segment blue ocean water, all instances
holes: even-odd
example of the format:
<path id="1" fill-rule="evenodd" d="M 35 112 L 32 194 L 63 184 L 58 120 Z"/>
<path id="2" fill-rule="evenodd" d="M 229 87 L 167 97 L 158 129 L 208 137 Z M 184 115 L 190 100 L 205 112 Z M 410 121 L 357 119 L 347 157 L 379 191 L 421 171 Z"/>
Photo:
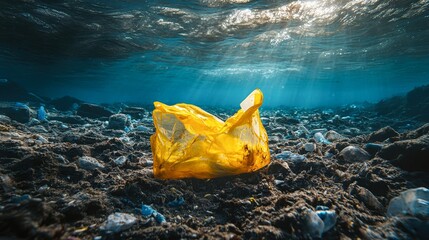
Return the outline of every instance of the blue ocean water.
<path id="1" fill-rule="evenodd" d="M 286 106 L 309 107 L 338 105 L 360 102 L 375 102 L 391 96 L 404 93 L 419 85 L 429 84 L 429 0 L 311 0 L 294 1 L 266 0 L 166 0 L 162 1 L 138 0 L 109 1 L 81 0 L 68 1 L 46 0 L 2 0 L 0 6 L 0 78 L 18 82 L 39 95 L 53 97 L 69 95 L 91 102 L 126 102 L 151 103 L 158 100 L 170 104 L 185 102 L 199 105 L 236 106 L 255 88 L 260 88 L 265 94 L 264 106 Z"/>

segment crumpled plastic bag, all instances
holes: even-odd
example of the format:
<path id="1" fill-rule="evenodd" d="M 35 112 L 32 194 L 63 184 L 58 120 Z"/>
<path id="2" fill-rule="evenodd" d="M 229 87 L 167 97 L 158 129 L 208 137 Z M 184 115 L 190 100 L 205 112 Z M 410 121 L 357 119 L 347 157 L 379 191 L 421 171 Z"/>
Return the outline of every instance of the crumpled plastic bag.
<path id="1" fill-rule="evenodd" d="M 150 139 L 154 162 L 153 169 L 155 177 L 163 179 L 196 178 L 205 179 L 251 172 L 255 171 L 267 165 L 270 161 L 270 154 L 268 146 L 268 137 L 265 129 L 260 119 L 258 108 L 263 104 L 263 93 L 257 88 L 240 104 L 241 109 L 225 122 L 196 106 L 188 104 L 178 104 L 171 106 L 158 102 L 154 103 L 153 119 L 156 130 Z"/>

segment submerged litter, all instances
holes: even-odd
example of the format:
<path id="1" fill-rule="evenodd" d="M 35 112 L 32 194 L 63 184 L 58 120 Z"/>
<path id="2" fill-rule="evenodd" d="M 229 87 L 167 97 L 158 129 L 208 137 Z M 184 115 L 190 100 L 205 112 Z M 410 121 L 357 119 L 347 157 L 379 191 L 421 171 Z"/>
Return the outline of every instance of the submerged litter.
<path id="1" fill-rule="evenodd" d="M 40 121 L 45 121 L 47 120 L 47 116 L 44 106 L 40 106 L 40 107 L 37 112 L 37 119 Z"/>
<path id="2" fill-rule="evenodd" d="M 159 102 L 154 103 L 153 119 L 156 131 L 150 139 L 154 162 L 153 170 L 155 177 L 165 179 L 173 179 L 194 177 L 205 179 L 251 172 L 255 171 L 267 165 L 270 161 L 270 154 L 268 146 L 268 137 L 260 119 L 258 108 L 263 104 L 263 93 L 258 89 L 250 94 L 240 105 L 241 109 L 234 115 L 224 122 L 196 106 L 188 104 L 180 104 L 169 106 Z"/>
<path id="3" fill-rule="evenodd" d="M 142 204 L 141 211 L 142 216 L 146 218 L 154 217 L 155 219 L 158 223 L 165 223 L 166 221 L 165 217 L 160 213 L 154 209 L 150 206 L 148 205 Z"/>
<path id="4" fill-rule="evenodd" d="M 387 211 L 387 215 L 390 217 L 398 215 L 403 215 L 408 214 L 414 216 L 422 216 L 428 218 L 429 216 L 429 189 L 423 187 L 419 187 L 421 188 L 416 188 L 407 190 L 402 192 L 399 196 L 393 198 L 389 203 Z"/>
<path id="5" fill-rule="evenodd" d="M 317 143 L 330 144 L 332 143 L 326 139 L 321 132 L 317 132 L 314 134 L 314 138 Z"/>
<path id="6" fill-rule="evenodd" d="M 101 230 L 108 232 L 112 232 L 116 233 L 125 230 L 129 228 L 137 222 L 137 219 L 133 215 L 125 213 L 116 212 L 116 213 L 109 215 L 107 220 L 103 226 L 101 226 Z"/>
<path id="7" fill-rule="evenodd" d="M 284 151 L 282 152 L 277 154 L 274 156 L 278 159 L 287 161 L 294 162 L 298 163 L 303 161 L 307 158 L 305 156 L 293 153 L 290 151 Z"/>
<path id="8" fill-rule="evenodd" d="M 337 216 L 335 211 L 333 210 L 329 210 L 329 208 L 325 206 L 318 206 L 317 205 L 316 210 L 317 211 L 307 210 L 305 219 L 306 221 L 306 225 L 308 233 L 313 237 L 317 238 L 321 238 L 323 233 L 328 231 L 335 226 L 337 220 Z"/>

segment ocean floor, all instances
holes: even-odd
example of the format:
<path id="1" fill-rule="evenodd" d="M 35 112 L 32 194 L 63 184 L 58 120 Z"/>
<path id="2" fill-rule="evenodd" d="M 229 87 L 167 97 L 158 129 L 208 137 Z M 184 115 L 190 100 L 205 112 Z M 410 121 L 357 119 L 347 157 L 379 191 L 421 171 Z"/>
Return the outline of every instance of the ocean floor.
<path id="1" fill-rule="evenodd" d="M 407 115 L 406 105 L 401 105 L 404 111 L 399 113 L 399 104 L 391 104 L 394 109 L 386 110 L 392 98 L 375 105 L 351 105 L 330 109 L 325 108 L 308 110 L 291 108 L 262 110 L 261 117 L 268 134 L 271 153 L 271 165 L 253 173 L 207 180 L 190 179 L 176 180 L 160 180 L 154 178 L 152 170 L 153 165 L 149 138 L 154 133 L 150 109 L 119 104 L 102 106 L 86 104 L 71 98 L 62 98 L 45 105 L 45 116 L 37 103 L 19 106 L 9 101 L 0 104 L 0 180 L 0 236 L 15 239 L 264 239 L 308 239 L 321 237 L 325 239 L 423 239 L 429 235 L 429 223 L 426 217 L 408 215 L 389 217 L 386 212 L 389 201 L 407 189 L 429 186 L 429 125 L 418 115 Z M 326 222 L 324 232 L 312 219 L 312 214 L 321 209 L 335 215 L 331 229 Z M 224 119 L 233 114 L 235 110 L 209 108 L 208 111 Z M 122 223 L 112 222 L 115 212 L 117 217 L 125 217 Z M 141 207 L 147 210 L 149 206 L 156 211 L 148 214 Z"/>

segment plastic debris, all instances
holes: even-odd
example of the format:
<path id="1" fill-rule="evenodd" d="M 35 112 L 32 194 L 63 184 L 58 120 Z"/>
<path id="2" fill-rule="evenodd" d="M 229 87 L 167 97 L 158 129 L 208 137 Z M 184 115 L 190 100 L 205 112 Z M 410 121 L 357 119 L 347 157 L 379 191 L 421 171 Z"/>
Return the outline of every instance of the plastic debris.
<path id="1" fill-rule="evenodd" d="M 180 197 L 176 199 L 167 203 L 168 206 L 171 207 L 178 207 L 184 204 L 185 202 L 184 198 L 182 197 Z"/>
<path id="2" fill-rule="evenodd" d="M 154 215 L 155 220 L 159 223 L 161 224 L 166 222 L 166 220 L 164 216 L 158 212 L 157 211 Z"/>
<path id="3" fill-rule="evenodd" d="M 330 144 L 332 143 L 326 139 L 321 132 L 317 132 L 314 134 L 314 138 L 317 143 Z"/>
<path id="4" fill-rule="evenodd" d="M 148 218 L 152 216 L 154 212 L 156 212 L 156 210 L 154 210 L 151 206 L 142 204 L 141 211 L 143 217 Z"/>
<path id="5" fill-rule="evenodd" d="M 325 206 L 317 206 L 316 208 L 316 212 L 312 211 L 313 210 L 308 210 L 307 213 L 306 217 L 305 217 L 307 230 L 312 237 L 314 237 L 321 238 L 323 233 L 328 231 L 335 226 L 337 220 L 337 216 L 334 210 L 329 210 L 329 208 Z"/>
<path id="6" fill-rule="evenodd" d="M 40 106 L 40 107 L 37 112 L 37 119 L 40 121 L 46 121 L 47 119 L 47 114 L 45 110 L 44 106 Z"/>
<path id="7" fill-rule="evenodd" d="M 311 237 L 316 237 L 321 238 L 323 233 L 324 225 L 323 220 L 321 220 L 317 213 L 311 210 L 308 210 L 305 218 L 307 230 Z"/>
<path id="8" fill-rule="evenodd" d="M 136 223 L 137 219 L 133 215 L 125 213 L 121 213 L 117 212 L 116 213 L 109 215 L 107 220 L 103 226 L 102 225 L 101 229 L 108 232 L 112 232 L 116 233 L 125 230 L 129 228 L 134 224 Z"/>
<path id="9" fill-rule="evenodd" d="M 160 213 L 154 209 L 150 206 L 148 205 L 142 204 L 141 210 L 142 216 L 146 218 L 153 217 L 154 217 L 157 222 L 161 224 L 161 223 L 165 223 L 166 221 L 165 217 Z"/>
<path id="10" fill-rule="evenodd" d="M 306 159 L 305 156 L 293 153 L 290 151 L 284 151 L 282 152 L 277 154 L 274 156 L 278 159 L 293 162 L 301 162 L 305 160 Z"/>
<path id="11" fill-rule="evenodd" d="M 121 156 L 119 157 L 114 160 L 113 160 L 116 165 L 120 166 L 126 163 L 127 159 L 125 156 Z"/>
<path id="12" fill-rule="evenodd" d="M 330 209 L 326 207 L 318 210 L 316 207 L 316 212 L 320 219 L 323 221 L 324 225 L 323 232 L 326 232 L 335 226 L 337 218 L 336 212 L 333 210 L 328 210 Z"/>
<path id="13" fill-rule="evenodd" d="M 263 93 L 258 89 L 250 94 L 240 105 L 241 109 L 233 116 L 224 122 L 216 117 L 193 105 L 187 104 L 180 104 L 169 106 L 159 102 L 154 103 L 153 119 L 156 131 L 151 137 L 151 146 L 154 159 L 154 177 L 165 179 L 173 179 L 193 177 L 204 179 L 251 172 L 255 171 L 267 165 L 270 161 L 270 154 L 268 146 L 268 137 L 260 119 L 258 108 L 263 104 Z"/>
<path id="14" fill-rule="evenodd" d="M 418 216 L 429 217 L 429 189 L 423 187 L 419 187 L 421 188 L 416 188 L 407 190 L 402 192 L 399 196 L 393 198 L 389 203 L 387 211 L 387 215 L 390 217 L 398 215 L 403 215 L 408 214 L 414 216 Z"/>

